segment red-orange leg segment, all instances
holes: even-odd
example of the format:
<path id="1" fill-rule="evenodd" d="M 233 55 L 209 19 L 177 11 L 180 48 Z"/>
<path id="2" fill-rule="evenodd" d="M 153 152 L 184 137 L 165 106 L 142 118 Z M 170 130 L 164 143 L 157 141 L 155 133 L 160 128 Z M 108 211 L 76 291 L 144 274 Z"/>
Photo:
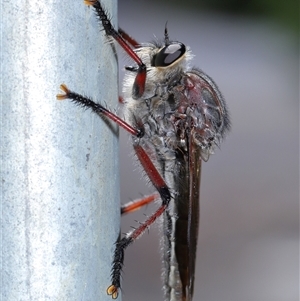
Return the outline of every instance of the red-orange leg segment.
<path id="1" fill-rule="evenodd" d="M 124 29 L 119 28 L 118 33 L 122 36 L 124 40 L 126 40 L 128 44 L 132 45 L 132 47 L 137 48 L 141 46 L 138 42 L 123 30 Z"/>
<path id="2" fill-rule="evenodd" d="M 155 193 L 144 197 L 143 198 L 132 201 L 126 204 L 121 206 L 121 214 L 124 214 L 131 213 L 142 208 L 142 207 L 151 203 L 156 200 L 160 197 L 158 193 Z"/>

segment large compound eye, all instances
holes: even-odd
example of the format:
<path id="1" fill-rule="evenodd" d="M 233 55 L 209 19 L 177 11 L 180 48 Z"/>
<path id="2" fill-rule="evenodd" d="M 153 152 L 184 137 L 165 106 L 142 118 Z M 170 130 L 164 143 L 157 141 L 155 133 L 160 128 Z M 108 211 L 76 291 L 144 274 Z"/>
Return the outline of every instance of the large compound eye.
<path id="1" fill-rule="evenodd" d="M 167 45 L 161 49 L 159 51 L 152 59 L 151 65 L 155 67 L 165 67 L 169 66 L 181 58 L 182 58 L 186 51 L 186 48 L 184 44 L 177 42 L 176 43 L 172 43 L 168 45 Z"/>

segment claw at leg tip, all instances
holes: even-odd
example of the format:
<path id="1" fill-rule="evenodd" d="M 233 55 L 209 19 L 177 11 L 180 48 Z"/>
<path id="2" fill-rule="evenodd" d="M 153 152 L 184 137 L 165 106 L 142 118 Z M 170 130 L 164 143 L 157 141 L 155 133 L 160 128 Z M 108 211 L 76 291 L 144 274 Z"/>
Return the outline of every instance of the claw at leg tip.
<path id="1" fill-rule="evenodd" d="M 84 0 L 84 4 L 88 6 L 93 6 L 95 4 L 96 0 Z"/>
<path id="2" fill-rule="evenodd" d="M 107 289 L 107 294 L 112 296 L 113 299 L 116 299 L 118 296 L 118 288 L 114 285 L 110 285 Z"/>
<path id="3" fill-rule="evenodd" d="M 60 87 L 60 89 L 65 93 L 59 94 L 57 94 L 56 97 L 58 100 L 63 100 L 68 98 L 68 96 L 69 90 L 65 84 L 61 84 Z"/>

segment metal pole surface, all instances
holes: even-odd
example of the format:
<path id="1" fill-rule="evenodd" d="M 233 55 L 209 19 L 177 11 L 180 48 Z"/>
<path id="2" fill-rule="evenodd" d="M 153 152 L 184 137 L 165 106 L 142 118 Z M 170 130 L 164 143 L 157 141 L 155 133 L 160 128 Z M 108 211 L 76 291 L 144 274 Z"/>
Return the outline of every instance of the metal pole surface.
<path id="1" fill-rule="evenodd" d="M 99 25 L 92 8 L 85 6 L 83 1 L 27 1 L 23 0 L 1 2 L 2 9 L 1 24 L 1 198 L 1 278 L 0 299 L 5 301 L 28 300 L 85 300 L 111 300 L 105 291 L 110 282 L 110 272 L 115 240 L 119 233 L 119 211 L 118 131 L 115 126 L 109 126 L 95 114 L 77 107 L 69 101 L 57 101 L 56 97 L 61 83 L 65 83 L 72 90 L 89 96 L 113 108 L 117 106 L 118 97 L 117 84 L 118 69 L 116 56 Z M 112 20 L 116 26 L 117 1 L 102 1 Z"/>

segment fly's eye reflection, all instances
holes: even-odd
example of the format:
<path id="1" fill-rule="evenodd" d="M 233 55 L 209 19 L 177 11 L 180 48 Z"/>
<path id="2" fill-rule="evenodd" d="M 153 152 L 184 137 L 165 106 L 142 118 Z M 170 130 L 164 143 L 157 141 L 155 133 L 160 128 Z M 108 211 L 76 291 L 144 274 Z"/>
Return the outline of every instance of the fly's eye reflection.
<path id="1" fill-rule="evenodd" d="M 186 52 L 186 48 L 184 44 L 177 42 L 176 43 L 170 44 L 166 46 L 159 50 L 157 54 L 153 57 L 151 65 L 155 67 L 165 67 L 169 66 L 178 61 L 184 56 Z"/>
<path id="2" fill-rule="evenodd" d="M 165 301 L 191 301 L 193 296 L 197 241 L 199 221 L 199 199 L 201 164 L 208 159 L 230 129 L 230 120 L 225 102 L 217 86 L 211 78 L 198 68 L 189 68 L 187 63 L 192 57 L 189 49 L 182 43 L 170 40 L 166 27 L 164 36 L 166 45 L 161 48 L 154 44 L 140 44 L 123 30 L 114 28 L 100 2 L 95 0 L 85 0 L 85 4 L 93 7 L 107 35 L 115 40 L 135 63 L 135 67 L 125 67 L 126 72 L 123 89 L 126 96 L 124 103 L 124 120 L 97 102 L 71 90 L 64 83 L 60 86 L 63 93 L 56 95 L 59 100 L 68 99 L 115 123 L 131 135 L 133 148 L 138 160 L 155 189 L 154 193 L 121 206 L 121 214 L 130 213 L 156 200 L 159 204 L 156 210 L 143 222 L 139 226 L 116 242 L 112 261 L 111 280 L 107 285 L 106 293 L 114 299 L 118 298 L 121 286 L 121 273 L 123 268 L 125 249 L 138 238 L 161 216 L 164 220 L 164 263 L 164 277 L 163 284 Z"/>

